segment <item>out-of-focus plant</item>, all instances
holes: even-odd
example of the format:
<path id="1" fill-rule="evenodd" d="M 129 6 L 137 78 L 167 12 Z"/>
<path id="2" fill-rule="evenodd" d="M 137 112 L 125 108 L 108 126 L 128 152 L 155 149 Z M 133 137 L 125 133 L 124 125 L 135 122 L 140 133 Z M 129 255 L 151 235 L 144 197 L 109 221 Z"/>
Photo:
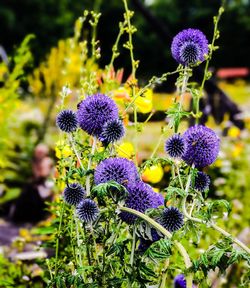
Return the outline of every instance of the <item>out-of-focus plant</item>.
<path id="1" fill-rule="evenodd" d="M 6 164 L 5 152 L 9 149 L 13 148 L 13 140 L 9 132 L 10 126 L 13 119 L 13 113 L 20 103 L 19 99 L 20 95 L 20 84 L 23 77 L 25 77 L 24 70 L 29 63 L 30 63 L 32 59 L 32 55 L 29 49 L 29 43 L 33 37 L 31 34 L 24 39 L 13 58 L 10 61 L 10 65 L 4 62 L 0 62 L 0 81 L 1 85 L 0 90 L 0 128 L 1 126 L 0 135 L 0 167 Z"/>

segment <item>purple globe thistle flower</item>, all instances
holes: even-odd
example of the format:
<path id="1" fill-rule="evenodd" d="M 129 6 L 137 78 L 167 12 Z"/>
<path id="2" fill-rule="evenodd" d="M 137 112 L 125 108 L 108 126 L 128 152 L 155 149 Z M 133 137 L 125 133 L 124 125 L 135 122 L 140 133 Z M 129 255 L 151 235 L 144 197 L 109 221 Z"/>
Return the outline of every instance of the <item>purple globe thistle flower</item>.
<path id="1" fill-rule="evenodd" d="M 170 156 L 174 158 L 178 158 L 183 157 L 181 156 L 185 153 L 186 147 L 185 142 L 181 136 L 180 134 L 175 134 L 168 139 L 167 140 L 165 144 L 165 150 Z"/>
<path id="2" fill-rule="evenodd" d="M 183 138 L 186 143 L 186 151 L 182 157 L 182 158 L 190 167 L 193 163 L 197 168 L 202 168 L 211 164 L 215 161 L 218 155 L 220 146 L 220 141 L 218 137 L 214 131 L 202 125 L 196 125 L 191 127 L 183 134 Z"/>
<path id="3" fill-rule="evenodd" d="M 64 190 L 63 195 L 65 202 L 71 205 L 77 206 L 75 205 L 77 205 L 82 201 L 86 194 L 86 193 L 83 187 L 78 183 L 71 183 L 73 184 L 69 184 Z"/>
<path id="4" fill-rule="evenodd" d="M 152 195 L 153 199 L 152 203 L 155 207 L 152 208 L 156 208 L 163 205 L 164 205 L 164 197 L 159 193 L 155 193 L 157 192 L 152 191 Z"/>
<path id="5" fill-rule="evenodd" d="M 126 207 L 131 208 L 143 213 L 148 209 L 151 208 L 157 208 L 159 205 L 159 199 L 154 195 L 156 194 L 150 186 L 141 181 L 138 181 L 138 182 L 130 184 L 127 187 L 128 195 L 125 204 Z M 129 224 L 132 224 L 137 218 L 137 216 L 127 212 L 121 212 L 119 215 L 122 220 Z"/>
<path id="6" fill-rule="evenodd" d="M 99 138 L 99 140 L 103 142 L 105 144 L 107 144 L 115 142 L 119 140 L 124 136 L 125 132 L 124 126 L 121 120 L 117 119 L 106 122 L 103 126 L 102 131 L 102 132 Z"/>
<path id="7" fill-rule="evenodd" d="M 209 188 L 210 182 L 210 178 L 206 173 L 199 171 L 196 176 L 194 180 L 194 185 L 193 185 L 195 189 L 201 192 L 203 192 Z"/>
<path id="8" fill-rule="evenodd" d="M 208 41 L 205 36 L 201 31 L 197 29 L 192 29 L 191 28 L 180 31 L 174 38 L 171 45 L 171 50 L 173 58 L 179 63 L 185 66 L 196 64 L 199 60 L 200 62 L 204 61 L 204 55 L 209 53 L 208 52 Z"/>
<path id="9" fill-rule="evenodd" d="M 163 210 L 162 214 L 157 220 L 164 228 L 170 232 L 173 232 L 178 230 L 183 226 L 184 222 L 183 218 L 184 218 L 183 214 L 180 212 L 178 208 L 174 207 L 168 207 Z"/>
<path id="10" fill-rule="evenodd" d="M 120 184 L 125 186 L 129 183 L 137 181 L 139 177 L 137 170 L 133 162 L 125 158 L 121 158 L 117 157 L 118 158 L 109 158 L 104 160 L 97 166 L 94 174 L 94 178 L 95 184 L 105 183 L 113 180 Z"/>
<path id="11" fill-rule="evenodd" d="M 56 123 L 59 129 L 63 131 L 68 133 L 76 130 L 78 125 L 76 114 L 76 113 L 71 110 L 63 110 L 57 115 L 56 119 Z"/>
<path id="12" fill-rule="evenodd" d="M 174 288 L 186 288 L 186 282 L 185 278 L 183 274 L 181 274 L 177 275 L 174 279 Z"/>
<path id="13" fill-rule="evenodd" d="M 90 223 L 94 222 L 97 218 L 99 214 L 99 209 L 97 205 L 93 200 L 89 199 L 85 199 L 79 203 L 77 207 L 76 212 L 80 220 L 81 220 L 86 223 Z"/>
<path id="14" fill-rule="evenodd" d="M 118 108 L 114 101 L 107 96 L 103 94 L 98 93 L 91 96 L 89 96 L 80 103 L 78 105 L 77 117 L 78 121 L 80 127 L 89 134 L 97 137 L 101 135 L 103 126 L 107 122 L 118 118 Z"/>

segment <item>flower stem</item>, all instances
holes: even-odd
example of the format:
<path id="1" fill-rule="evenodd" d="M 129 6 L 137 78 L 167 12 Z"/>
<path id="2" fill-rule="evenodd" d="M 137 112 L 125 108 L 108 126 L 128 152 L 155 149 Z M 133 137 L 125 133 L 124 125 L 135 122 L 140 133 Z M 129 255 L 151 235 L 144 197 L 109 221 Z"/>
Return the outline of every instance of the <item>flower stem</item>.
<path id="1" fill-rule="evenodd" d="M 207 227 L 211 227 L 215 229 L 215 230 L 219 232 L 223 235 L 232 239 L 232 241 L 244 250 L 249 254 L 250 254 L 250 248 L 249 248 L 243 243 L 241 241 L 234 237 L 229 233 L 221 228 L 211 221 L 206 222 L 205 220 L 199 218 L 193 217 L 187 212 L 186 207 L 186 201 L 189 188 L 190 188 L 192 173 L 190 173 L 188 177 L 188 178 L 185 190 L 186 194 L 182 201 L 182 205 L 183 213 L 186 218 L 190 220 L 198 223 L 207 225 Z M 192 170 L 194 167 L 194 165 L 192 165 Z"/>
<path id="2" fill-rule="evenodd" d="M 95 151 L 96 145 L 97 140 L 95 136 L 93 139 L 93 142 L 90 156 L 88 162 L 87 170 L 88 172 L 91 167 L 92 159 L 92 157 Z M 86 195 L 89 196 L 90 194 L 90 176 L 89 174 L 86 178 Z"/>
<path id="3" fill-rule="evenodd" d="M 84 168 L 79 154 L 76 148 L 75 143 L 75 142 L 71 133 L 69 135 L 69 139 L 73 150 L 77 158 L 82 170 L 84 171 Z"/>
<path id="4" fill-rule="evenodd" d="M 169 261 L 168 257 L 165 261 L 163 274 L 162 277 L 161 282 L 159 288 L 165 288 L 166 286 L 167 273 L 167 269 L 169 265 Z"/>
<path id="5" fill-rule="evenodd" d="M 185 66 L 184 71 L 182 86 L 180 96 L 180 102 L 179 100 L 180 107 L 179 105 L 179 110 L 182 110 L 183 107 L 184 97 L 185 94 L 187 89 L 187 85 L 189 77 L 188 68 L 186 67 Z"/>
<path id="6" fill-rule="evenodd" d="M 147 222 L 153 227 L 159 231 L 165 236 L 168 238 L 171 238 L 172 236 L 173 235 L 162 226 L 154 220 L 149 217 L 146 215 L 136 210 L 130 208 L 124 207 L 120 207 L 118 208 L 122 211 L 128 212 L 139 217 Z M 189 269 L 192 265 L 191 261 L 187 252 L 181 243 L 174 241 L 173 243 L 178 250 L 182 257 L 183 257 L 186 268 Z M 187 288 L 192 288 L 192 284 L 193 274 L 191 273 L 189 273 L 186 278 L 187 284 Z"/>
<path id="7" fill-rule="evenodd" d="M 57 233 L 56 247 L 55 252 L 55 276 L 57 275 L 58 263 L 59 247 L 60 236 L 61 232 L 63 216 L 64 212 L 65 204 L 64 201 L 61 205 L 60 210 L 60 216 L 59 225 Z"/>
<path id="8" fill-rule="evenodd" d="M 133 227 L 133 234 L 132 245 L 130 259 L 130 264 L 133 270 L 134 255 L 136 243 L 136 228 L 134 224 Z"/>

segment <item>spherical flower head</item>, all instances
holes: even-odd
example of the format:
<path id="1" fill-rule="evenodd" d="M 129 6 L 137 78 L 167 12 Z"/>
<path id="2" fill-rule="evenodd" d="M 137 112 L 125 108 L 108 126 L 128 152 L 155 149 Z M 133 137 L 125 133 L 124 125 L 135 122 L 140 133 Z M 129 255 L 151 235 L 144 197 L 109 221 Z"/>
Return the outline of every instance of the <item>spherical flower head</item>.
<path id="1" fill-rule="evenodd" d="M 70 110 L 63 110 L 57 115 L 56 119 L 56 123 L 59 129 L 67 133 L 72 132 L 76 130 L 78 125 L 76 114 L 74 111 Z"/>
<path id="2" fill-rule="evenodd" d="M 159 199 L 154 195 L 156 194 L 150 186 L 141 181 L 138 181 L 138 182 L 130 184 L 127 187 L 128 195 L 125 202 L 125 206 L 129 208 L 134 209 L 140 212 L 144 213 L 147 209 L 152 208 L 157 208 L 159 203 Z M 130 224 L 134 223 L 137 218 L 137 216 L 127 212 L 121 212 L 119 215 L 122 220 L 129 224 Z"/>
<path id="3" fill-rule="evenodd" d="M 118 118 L 118 108 L 114 101 L 107 96 L 103 94 L 98 93 L 91 96 L 89 96 L 80 103 L 78 105 L 77 117 L 78 121 L 80 127 L 89 134 L 97 137 L 101 135 L 103 126 L 107 122 Z"/>
<path id="4" fill-rule="evenodd" d="M 178 208 L 174 207 L 168 207 L 163 210 L 162 215 L 158 218 L 158 222 L 167 230 L 170 232 L 173 232 L 178 230 L 182 227 L 184 223 L 184 219 L 183 215 L 179 210 Z"/>
<path id="5" fill-rule="evenodd" d="M 194 188 L 199 191 L 202 192 L 203 192 L 209 188 L 210 182 L 210 178 L 206 173 L 199 171 L 196 176 L 194 180 Z"/>
<path id="6" fill-rule="evenodd" d="M 121 158 L 117 157 L 118 158 L 109 158 L 102 161 L 96 168 L 94 175 L 94 180 L 96 185 L 100 184 L 101 183 L 105 183 L 111 181 L 115 181 L 120 184 L 125 186 L 129 183 L 137 181 L 139 177 L 137 170 L 133 162 L 125 158 Z"/>
<path id="7" fill-rule="evenodd" d="M 208 41 L 206 37 L 201 31 L 197 29 L 193 29 L 189 28 L 182 31 L 177 34 L 172 41 L 171 50 L 173 58 L 179 63 L 185 66 L 188 66 L 193 65 L 200 61 L 200 62 L 204 61 L 204 55 L 209 53 L 208 52 Z"/>
<path id="8" fill-rule="evenodd" d="M 166 143 L 165 144 L 165 150 L 171 157 L 176 158 L 181 158 L 183 154 L 184 154 L 186 150 L 186 146 L 185 142 L 181 136 L 180 134 L 174 134 L 174 135 L 167 139 Z"/>
<path id="9" fill-rule="evenodd" d="M 83 187 L 78 183 L 71 183 L 73 184 L 69 184 L 64 190 L 63 195 L 65 202 L 71 205 L 77 206 L 75 205 L 77 205 L 82 201 L 86 194 L 86 193 Z"/>
<path id="10" fill-rule="evenodd" d="M 124 136 L 125 132 L 124 126 L 121 120 L 117 119 L 106 122 L 103 126 L 102 131 L 102 132 L 99 138 L 99 140 L 103 142 L 105 144 L 113 143 L 119 140 Z"/>
<path id="11" fill-rule="evenodd" d="M 97 205 L 93 200 L 89 199 L 83 199 L 78 205 L 76 211 L 79 218 L 79 219 L 88 224 L 94 222 L 97 218 L 99 214 L 99 209 Z"/>
<path id="12" fill-rule="evenodd" d="M 186 143 L 186 151 L 182 157 L 182 158 L 190 167 L 193 163 L 197 168 L 202 168 L 212 164 L 216 159 L 218 155 L 220 146 L 220 141 L 218 137 L 213 130 L 202 125 L 196 125 L 191 127 L 183 134 L 183 138 Z"/>
<path id="13" fill-rule="evenodd" d="M 186 282 L 185 278 L 183 274 L 181 274 L 177 275 L 174 279 L 174 288 L 186 288 Z"/>

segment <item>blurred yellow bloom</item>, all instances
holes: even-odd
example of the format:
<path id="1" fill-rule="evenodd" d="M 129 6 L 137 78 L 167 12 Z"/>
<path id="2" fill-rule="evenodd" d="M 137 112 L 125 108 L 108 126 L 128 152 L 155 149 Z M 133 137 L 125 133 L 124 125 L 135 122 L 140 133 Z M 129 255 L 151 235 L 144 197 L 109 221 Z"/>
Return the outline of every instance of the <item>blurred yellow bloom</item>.
<path id="1" fill-rule="evenodd" d="M 215 166 L 219 168 L 222 167 L 223 162 L 222 164 L 223 161 L 221 159 L 217 159 L 214 164 Z"/>
<path id="2" fill-rule="evenodd" d="M 153 105 L 153 93 L 152 89 L 147 89 L 143 95 L 144 96 L 141 96 L 137 97 L 135 101 L 135 105 L 136 105 L 139 112 L 144 113 L 148 113 L 152 111 Z"/>
<path id="3" fill-rule="evenodd" d="M 241 153 L 243 149 L 243 147 L 242 143 L 237 143 L 234 147 L 233 152 L 232 150 L 232 155 L 234 158 L 238 158 L 236 157 L 240 156 Z"/>
<path id="4" fill-rule="evenodd" d="M 142 175 L 142 179 L 145 181 L 153 183 L 157 183 L 160 182 L 163 177 L 164 173 L 164 172 L 163 168 L 159 165 L 154 165 L 149 168 L 146 168 L 143 173 Z"/>
<path id="5" fill-rule="evenodd" d="M 130 101 L 129 90 L 124 87 L 119 87 L 119 88 L 113 91 L 113 99 L 118 102 L 122 102 L 126 101 L 124 102 Z"/>
<path id="6" fill-rule="evenodd" d="M 119 157 L 130 158 L 132 158 L 134 156 L 135 152 L 133 144 L 130 142 L 124 142 L 118 146 L 117 149 L 117 153 Z"/>
<path id="7" fill-rule="evenodd" d="M 59 159 L 64 158 L 62 157 L 66 158 L 72 155 L 73 153 L 69 145 L 63 144 L 63 142 L 60 142 L 60 141 L 56 143 L 55 152 L 56 157 Z"/>
<path id="8" fill-rule="evenodd" d="M 233 126 L 229 128 L 228 132 L 228 136 L 233 137 L 231 138 L 235 138 L 239 137 L 240 133 L 240 129 L 237 127 Z"/>

